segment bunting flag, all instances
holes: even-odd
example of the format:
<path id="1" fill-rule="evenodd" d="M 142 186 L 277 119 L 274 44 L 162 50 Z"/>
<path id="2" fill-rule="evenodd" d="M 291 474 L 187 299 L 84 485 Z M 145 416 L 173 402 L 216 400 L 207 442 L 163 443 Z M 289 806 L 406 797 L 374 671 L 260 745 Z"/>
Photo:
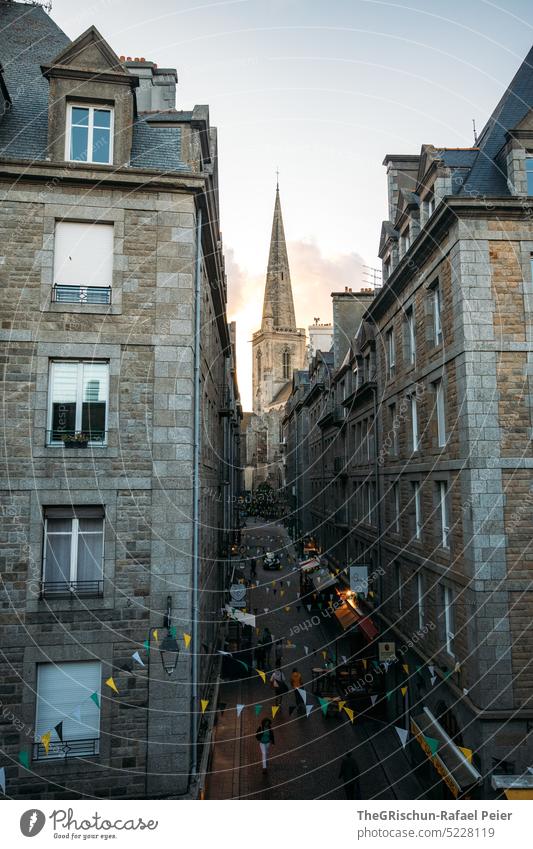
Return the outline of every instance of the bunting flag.
<path id="1" fill-rule="evenodd" d="M 286 582 L 288 587 L 291 585 L 291 581 L 290 580 L 286 580 L 288 581 Z"/>
<path id="2" fill-rule="evenodd" d="M 269 608 L 264 608 L 264 612 L 265 614 L 269 612 Z"/>
<path id="3" fill-rule="evenodd" d="M 157 643 L 158 639 L 158 629 L 153 629 L 153 636 Z"/>
<path id="4" fill-rule="evenodd" d="M 308 718 L 313 708 L 313 705 L 306 705 L 306 715 Z"/>
<path id="5" fill-rule="evenodd" d="M 201 702 L 201 710 L 202 714 L 204 714 L 208 706 L 209 702 L 209 700 L 202 699 Z"/>
<path id="6" fill-rule="evenodd" d="M 223 650 L 218 650 L 217 653 L 226 656 L 230 656 L 231 658 L 232 654 L 231 653 Z"/>
<path id="7" fill-rule="evenodd" d="M 429 747 L 431 751 L 432 755 L 435 755 L 437 751 L 439 746 L 439 742 L 437 739 L 430 737 L 426 735 L 423 735 L 425 741 Z"/>
<path id="8" fill-rule="evenodd" d="M 290 606 L 285 606 L 285 608 L 284 608 L 286 612 L 290 612 Z"/>
<path id="9" fill-rule="evenodd" d="M 308 646 L 304 646 L 305 655 L 308 655 L 309 650 Z"/>
<path id="10" fill-rule="evenodd" d="M 41 736 L 40 741 L 42 744 L 45 750 L 45 754 L 48 755 L 51 737 L 51 732 L 49 731 L 42 735 Z"/>
<path id="11" fill-rule="evenodd" d="M 292 716 L 292 713 L 296 710 L 296 706 L 294 705 L 290 705 L 288 710 L 289 714 L 289 716 Z"/>
<path id="12" fill-rule="evenodd" d="M 236 707 L 237 713 L 237 717 L 241 717 L 240 716 L 245 706 L 244 704 L 237 704 Z"/>
<path id="13" fill-rule="evenodd" d="M 174 639 L 176 639 L 177 631 L 176 626 L 173 626 L 168 629 L 169 631 L 169 635 Z"/>
<path id="14" fill-rule="evenodd" d="M 392 697 L 392 691 L 387 691 L 386 696 L 387 700 L 390 701 Z"/>
<path id="15" fill-rule="evenodd" d="M 183 639 L 185 644 L 185 648 L 188 649 L 190 645 L 192 638 L 191 634 L 183 633 Z"/>
<path id="16" fill-rule="evenodd" d="M 374 694 L 375 695 L 371 695 L 371 704 L 374 706 L 378 698 L 378 695 Z"/>
<path id="17" fill-rule="evenodd" d="M 266 589 L 266 593 L 269 593 L 270 589 L 269 587 L 264 588 Z"/>
<path id="18" fill-rule="evenodd" d="M 319 702 L 324 716 L 327 717 L 328 710 L 329 704 L 329 699 L 320 697 L 318 697 Z"/>
<path id="19" fill-rule="evenodd" d="M 365 670 L 366 672 L 368 661 L 365 659 L 363 659 L 362 662 Z"/>
<path id="20" fill-rule="evenodd" d="M 262 709 L 262 705 L 260 704 L 256 704 L 254 710 L 255 708 L 255 713 L 257 717 L 260 713 Z"/>
<path id="21" fill-rule="evenodd" d="M 105 682 L 105 684 L 111 688 L 115 693 L 119 694 L 119 692 L 114 681 L 113 677 L 109 677 Z"/>
<path id="22" fill-rule="evenodd" d="M 285 592 L 282 588 L 280 591 L 280 597 L 284 597 L 283 596 Z"/>
<path id="23" fill-rule="evenodd" d="M 402 667 L 406 674 L 409 674 L 409 668 L 408 664 L 403 664 Z"/>
<path id="24" fill-rule="evenodd" d="M 248 672 L 249 668 L 249 667 L 247 663 L 243 661 L 236 658 L 235 657 L 236 662 L 237 662 L 243 666 Z"/>
<path id="25" fill-rule="evenodd" d="M 63 741 L 63 721 L 60 721 L 54 728 L 58 738 L 62 743 Z M 79 709 L 81 714 L 81 709 L 78 705 L 78 711 Z"/>
<path id="26" fill-rule="evenodd" d="M 274 589 L 275 585 L 275 581 L 272 581 L 271 585 Z"/>
<path id="27" fill-rule="evenodd" d="M 312 609 L 311 605 L 306 605 L 307 608 L 309 613 L 310 613 Z"/>
<path id="28" fill-rule="evenodd" d="M 150 650 L 150 645 L 149 640 L 146 640 L 143 645 L 149 656 Z"/>
<path id="29" fill-rule="evenodd" d="M 348 716 L 352 724 L 353 724 L 355 716 L 354 711 L 348 707 L 344 706 L 344 710 Z"/>
<path id="30" fill-rule="evenodd" d="M 100 707 L 100 702 L 99 697 L 97 692 L 93 692 L 90 697 L 96 705 L 99 709 Z"/>
<path id="31" fill-rule="evenodd" d="M 455 673 L 459 673 L 460 672 L 461 666 L 459 662 L 457 661 L 455 665 L 454 670 Z"/>
<path id="32" fill-rule="evenodd" d="M 459 749 L 467 759 L 472 764 L 473 752 L 471 749 L 464 747 L 460 747 L 459 745 Z"/>
<path id="33" fill-rule="evenodd" d="M 342 655 L 341 656 L 342 660 L 345 665 L 347 664 L 347 660 L 346 656 Z"/>
<path id="34" fill-rule="evenodd" d="M 266 673 L 263 671 L 256 668 L 256 670 L 255 670 L 261 678 L 264 684 L 266 683 Z"/>
<path id="35" fill-rule="evenodd" d="M 301 688 L 297 688 L 297 691 L 301 697 L 305 705 L 307 702 L 307 694 L 305 690 Z"/>
<path id="36" fill-rule="evenodd" d="M 138 651 L 135 651 L 131 656 L 134 661 L 140 665 L 144 667 L 145 665 L 140 656 Z"/>
<path id="37" fill-rule="evenodd" d="M 432 665 L 428 665 L 428 669 L 430 673 L 430 676 L 434 677 L 435 675 L 435 667 Z"/>
<path id="38" fill-rule="evenodd" d="M 272 706 L 271 708 L 272 714 L 272 718 L 274 719 L 276 715 L 279 710 L 279 706 Z"/>
<path id="39" fill-rule="evenodd" d="M 379 669 L 379 662 L 375 660 L 372 660 L 372 665 L 373 665 L 375 669 Z"/>
<path id="40" fill-rule="evenodd" d="M 432 687 L 433 686 L 434 686 L 436 679 L 437 681 L 436 676 L 432 676 L 430 680 L 431 680 Z"/>
<path id="41" fill-rule="evenodd" d="M 404 687 L 401 687 L 401 692 L 404 698 L 405 698 L 408 689 L 405 685 Z"/>
<path id="42" fill-rule="evenodd" d="M 0 787 L 2 790 L 2 792 L 5 796 L 6 792 L 6 783 L 5 768 L 1 766 L 0 771 Z"/>
<path id="43" fill-rule="evenodd" d="M 405 748 L 408 736 L 408 730 L 400 727 L 398 727 L 396 725 L 395 729 L 400 739 L 403 748 Z"/>
<path id="44" fill-rule="evenodd" d="M 27 751 L 23 750 L 21 751 L 20 751 L 18 755 L 18 759 L 19 763 L 27 769 L 29 770 L 29 754 Z"/>
<path id="45" fill-rule="evenodd" d="M 322 652 L 321 652 L 324 659 L 326 659 L 327 655 L 327 652 L 323 650 Z"/>

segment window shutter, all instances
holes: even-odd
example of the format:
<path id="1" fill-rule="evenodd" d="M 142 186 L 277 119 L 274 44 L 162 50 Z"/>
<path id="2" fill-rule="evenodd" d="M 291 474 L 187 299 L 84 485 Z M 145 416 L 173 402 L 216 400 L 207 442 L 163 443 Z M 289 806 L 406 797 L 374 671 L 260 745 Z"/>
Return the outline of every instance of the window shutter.
<path id="1" fill-rule="evenodd" d="M 113 243 L 114 229 L 113 224 L 62 221 L 56 223 L 54 247 L 54 285 L 100 286 L 110 287 L 112 283 L 113 259 Z"/>
<path id="2" fill-rule="evenodd" d="M 101 680 L 101 662 L 82 661 L 57 664 L 49 663 L 38 664 L 37 689 L 37 703 L 35 733 L 37 742 L 48 730 L 52 732 L 52 742 L 59 740 L 54 729 L 59 722 L 63 722 L 63 739 L 67 741 L 100 738 L 100 710 L 90 697 L 92 693 L 97 692 L 100 698 Z M 79 705 L 80 709 L 80 721 L 70 716 Z"/>

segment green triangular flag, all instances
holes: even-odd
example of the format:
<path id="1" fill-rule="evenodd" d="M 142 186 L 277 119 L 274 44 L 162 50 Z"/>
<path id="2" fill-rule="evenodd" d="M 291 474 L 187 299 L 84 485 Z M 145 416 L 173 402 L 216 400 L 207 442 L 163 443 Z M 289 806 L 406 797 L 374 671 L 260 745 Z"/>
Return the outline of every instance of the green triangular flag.
<path id="1" fill-rule="evenodd" d="M 328 708 L 329 704 L 329 700 L 324 698 L 319 697 L 319 702 L 324 716 L 327 717 Z"/>
<path id="2" fill-rule="evenodd" d="M 100 707 L 100 702 L 99 697 L 97 692 L 93 692 L 90 697 L 96 705 L 99 709 Z"/>
<path id="3" fill-rule="evenodd" d="M 27 769 L 29 769 L 29 753 L 24 750 L 19 752 L 18 757 L 19 762 Z"/>
<path id="4" fill-rule="evenodd" d="M 392 696 L 392 691 L 388 691 L 386 694 L 386 697 L 389 702 Z"/>
<path id="5" fill-rule="evenodd" d="M 439 746 L 439 742 L 437 739 L 424 735 L 423 735 L 425 741 L 429 747 L 431 751 L 432 755 L 435 755 L 437 751 Z"/>
<path id="6" fill-rule="evenodd" d="M 260 713 L 262 709 L 262 705 L 260 704 L 256 704 L 254 710 L 255 708 L 255 713 L 257 717 Z"/>
<path id="7" fill-rule="evenodd" d="M 241 660 L 235 658 L 236 661 L 242 665 L 243 665 L 246 670 L 249 670 L 249 667 L 247 663 Z"/>
<path id="8" fill-rule="evenodd" d="M 150 652 L 150 644 L 148 639 L 146 640 L 145 641 L 143 645 L 149 655 Z"/>
<path id="9" fill-rule="evenodd" d="M 169 635 L 174 639 L 176 639 L 176 626 L 171 626 L 173 627 L 169 628 Z"/>
<path id="10" fill-rule="evenodd" d="M 379 667 L 379 662 L 375 660 L 372 660 L 372 664 L 377 670 Z"/>

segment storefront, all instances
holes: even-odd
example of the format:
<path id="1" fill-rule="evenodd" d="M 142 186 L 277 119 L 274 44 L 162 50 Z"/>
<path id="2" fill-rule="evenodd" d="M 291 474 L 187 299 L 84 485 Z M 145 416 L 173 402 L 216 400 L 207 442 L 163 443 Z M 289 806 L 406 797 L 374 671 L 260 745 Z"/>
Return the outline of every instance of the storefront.
<path id="1" fill-rule="evenodd" d="M 467 756 L 453 741 L 428 708 L 424 707 L 422 713 L 412 716 L 410 722 L 411 733 L 425 756 L 432 769 L 426 773 L 428 780 L 428 788 L 434 788 L 434 797 L 444 799 L 452 797 L 458 799 L 476 798 L 476 788 L 482 784 L 482 778 L 480 774 L 470 762 Z M 413 755 L 416 761 L 416 751 L 411 749 Z"/>

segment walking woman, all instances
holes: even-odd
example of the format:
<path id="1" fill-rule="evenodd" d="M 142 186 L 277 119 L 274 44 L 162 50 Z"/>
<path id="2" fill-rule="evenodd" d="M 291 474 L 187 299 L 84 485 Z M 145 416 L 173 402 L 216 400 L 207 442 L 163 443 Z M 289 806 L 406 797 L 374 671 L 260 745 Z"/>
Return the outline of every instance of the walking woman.
<path id="1" fill-rule="evenodd" d="M 271 720 L 267 718 L 265 718 L 257 729 L 256 738 L 259 743 L 261 752 L 262 760 L 263 773 L 267 773 L 267 766 L 269 750 L 271 744 L 275 744 L 274 733 L 273 735 Z"/>

